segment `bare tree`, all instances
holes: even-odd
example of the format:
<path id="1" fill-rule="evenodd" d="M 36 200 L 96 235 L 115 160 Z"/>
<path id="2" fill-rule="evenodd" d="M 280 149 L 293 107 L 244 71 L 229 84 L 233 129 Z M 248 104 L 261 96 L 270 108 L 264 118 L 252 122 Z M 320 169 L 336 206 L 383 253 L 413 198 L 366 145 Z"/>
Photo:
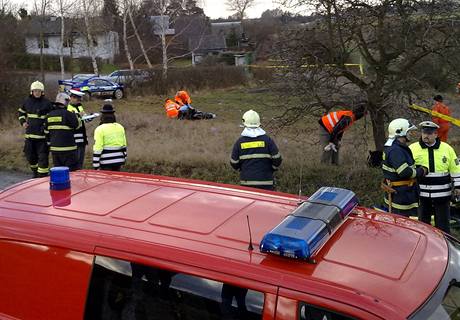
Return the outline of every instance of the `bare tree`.
<path id="1" fill-rule="evenodd" d="M 153 67 L 148 56 L 147 52 L 145 48 L 142 40 L 140 36 L 136 25 L 133 18 L 132 11 L 133 4 L 131 2 L 131 4 L 128 8 L 128 14 L 134 33 L 139 44 L 139 46 L 146 62 L 150 70 L 151 69 L 154 68 Z"/>
<path id="2" fill-rule="evenodd" d="M 299 6 L 310 4 L 315 9 L 316 21 L 294 28 L 280 37 L 278 56 L 288 68 L 281 69 L 284 75 L 280 84 L 283 91 L 302 98 L 303 105 L 288 108 L 285 113 L 291 120 L 305 114 L 330 108 L 338 104 L 351 104 L 361 99 L 366 99 L 372 123 L 373 136 L 376 149 L 382 151 L 385 138 L 385 121 L 392 108 L 397 107 L 397 115 L 402 116 L 403 106 L 412 100 L 418 89 L 429 86 L 427 82 L 421 81 L 429 66 L 428 59 L 436 59 L 439 63 L 439 67 L 451 71 L 458 70 L 457 57 L 459 48 L 460 23 L 452 12 L 458 12 L 459 3 L 448 0 L 435 0 L 428 2 L 389 0 L 324 0 L 302 1 L 289 1 Z M 361 61 L 364 65 L 364 75 L 352 68 L 347 64 Z"/>
<path id="3" fill-rule="evenodd" d="M 254 6 L 255 4 L 255 0 L 226 0 L 225 4 L 229 10 L 229 11 L 234 12 L 235 15 L 237 19 L 242 20 L 246 17 L 246 12 L 249 8 Z"/>
<path id="4" fill-rule="evenodd" d="M 70 40 L 66 38 L 66 34 L 65 21 L 70 9 L 75 5 L 76 1 L 61 0 L 57 0 L 57 6 L 58 14 L 60 18 L 61 26 L 60 34 L 61 38 L 59 52 L 60 52 L 59 56 L 61 72 L 61 79 L 64 79 L 65 75 L 64 52 L 64 45 L 67 41 L 69 45 L 71 45 Z"/>
<path id="5" fill-rule="evenodd" d="M 94 36 L 92 32 L 91 26 L 89 18 L 90 17 L 92 16 L 91 12 L 95 12 L 94 7 L 90 8 L 88 0 L 81 0 L 82 8 L 84 17 L 84 21 L 88 47 L 89 54 L 91 58 L 92 62 L 93 70 L 94 74 L 99 74 L 99 71 L 94 48 Z M 91 4 L 94 6 L 94 2 Z"/>
<path id="6" fill-rule="evenodd" d="M 125 54 L 131 70 L 135 69 L 134 68 L 134 65 L 132 57 L 129 46 L 128 40 L 127 21 L 130 9 L 130 6 L 129 1 L 125 0 L 123 2 L 122 15 L 123 35 L 123 42 Z"/>
<path id="7" fill-rule="evenodd" d="M 44 59 L 43 50 L 46 44 L 45 42 L 46 40 L 44 36 L 46 15 L 50 8 L 50 0 L 34 0 L 33 4 L 33 8 L 34 14 L 38 17 L 40 26 L 39 35 L 40 60 L 40 67 L 41 79 L 43 83 L 45 81 L 44 66 Z"/>

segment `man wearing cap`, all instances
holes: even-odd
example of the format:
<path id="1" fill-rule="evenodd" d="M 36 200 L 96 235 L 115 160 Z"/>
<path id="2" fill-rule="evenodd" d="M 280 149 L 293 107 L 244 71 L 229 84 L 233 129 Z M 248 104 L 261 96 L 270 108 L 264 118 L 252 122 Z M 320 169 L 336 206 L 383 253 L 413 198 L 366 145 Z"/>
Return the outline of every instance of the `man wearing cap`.
<path id="1" fill-rule="evenodd" d="M 282 160 L 281 155 L 275 143 L 260 126 L 260 118 L 257 112 L 250 110 L 243 115 L 243 121 L 244 129 L 239 138 L 234 145 L 231 156 L 230 163 L 233 168 L 240 171 L 240 184 L 246 186 L 269 190 L 274 190 L 274 172 L 280 167 Z"/>
<path id="2" fill-rule="evenodd" d="M 38 81 L 34 81 L 30 87 L 30 94 L 23 104 L 18 110 L 18 118 L 21 125 L 25 130 L 25 137 L 24 152 L 33 174 L 33 178 L 47 176 L 49 172 L 48 164 L 48 157 L 49 153 L 45 135 L 43 130 L 46 116 L 52 109 L 52 104 L 44 95 L 44 85 Z"/>
<path id="3" fill-rule="evenodd" d="M 448 134 L 448 132 L 450 128 L 450 122 L 440 118 L 434 117 L 433 116 L 432 121 L 438 125 L 439 127 L 437 131 L 438 137 L 442 142 L 447 142 Z M 433 111 L 449 116 L 451 115 L 451 113 L 448 106 L 443 103 L 443 97 L 440 95 L 435 95 L 433 99 L 435 103 L 432 108 L 432 112 Z"/>
<path id="4" fill-rule="evenodd" d="M 66 93 L 59 93 L 56 98 L 55 105 L 55 109 L 48 114 L 45 125 L 45 133 L 48 138 L 49 146 L 52 156 L 54 166 L 66 166 L 71 171 L 77 170 L 78 166 L 77 153 L 77 148 L 74 137 L 74 133 L 81 125 L 81 120 L 76 114 L 67 110 L 67 106 L 69 102 L 70 98 Z"/>
<path id="5" fill-rule="evenodd" d="M 88 143 L 85 124 L 84 125 L 84 121 L 81 121 L 81 127 L 74 132 L 74 136 L 76 145 L 77 145 L 77 149 L 78 169 L 82 169 L 84 161 L 85 153 L 85 148 Z M 81 103 L 82 98 L 85 94 L 83 92 L 71 89 L 69 90 L 70 96 L 70 101 L 67 107 L 67 111 L 74 112 L 80 119 L 86 114 Z"/>
<path id="6" fill-rule="evenodd" d="M 407 144 L 409 140 L 409 132 L 417 128 L 406 119 L 400 118 L 391 121 L 388 127 L 388 139 L 384 146 L 384 150 L 382 167 L 384 179 L 382 183 L 382 188 L 385 192 L 384 201 L 389 213 L 394 213 L 408 217 L 417 215 L 418 201 L 416 182 L 415 178 L 422 177 L 426 174 L 427 169 L 423 167 L 416 167 L 414 159 L 410 150 Z"/>
<path id="7" fill-rule="evenodd" d="M 431 221 L 431 217 L 434 213 L 435 219 L 435 226 L 447 233 L 450 233 L 450 202 L 453 186 L 455 195 L 460 195 L 460 165 L 455 151 L 450 145 L 440 140 L 437 135 L 438 125 L 431 121 L 424 121 L 419 124 L 421 131 L 421 137 L 420 141 L 412 144 L 410 146 L 416 164 L 428 168 L 428 174 L 424 177 L 418 178 L 420 203 L 419 212 L 419 220 L 429 224 Z"/>
<path id="8" fill-rule="evenodd" d="M 101 110 L 101 121 L 99 126 L 95 129 L 94 134 L 93 159 L 93 167 L 96 169 L 116 171 L 120 170 L 121 166 L 125 164 L 127 155 L 127 142 L 124 127 L 120 124 L 116 122 L 115 111 L 111 104 L 106 103 Z"/>

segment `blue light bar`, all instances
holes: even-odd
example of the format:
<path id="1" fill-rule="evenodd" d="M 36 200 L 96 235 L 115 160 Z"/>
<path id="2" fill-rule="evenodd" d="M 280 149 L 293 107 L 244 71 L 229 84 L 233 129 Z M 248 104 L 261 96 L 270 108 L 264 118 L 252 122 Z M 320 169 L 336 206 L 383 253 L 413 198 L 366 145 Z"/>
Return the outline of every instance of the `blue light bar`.
<path id="1" fill-rule="evenodd" d="M 261 252 L 271 253 L 291 258 L 302 259 L 309 259 L 329 238 L 332 233 L 356 206 L 358 202 L 354 193 L 346 189 L 326 187 L 322 187 L 290 214 L 277 226 L 265 235 L 260 244 L 260 248 Z"/>
<path id="2" fill-rule="evenodd" d="M 62 190 L 69 189 L 71 185 L 70 181 L 69 172 L 69 168 L 67 167 L 61 166 L 63 167 L 52 167 L 50 170 L 50 189 L 53 190 Z"/>

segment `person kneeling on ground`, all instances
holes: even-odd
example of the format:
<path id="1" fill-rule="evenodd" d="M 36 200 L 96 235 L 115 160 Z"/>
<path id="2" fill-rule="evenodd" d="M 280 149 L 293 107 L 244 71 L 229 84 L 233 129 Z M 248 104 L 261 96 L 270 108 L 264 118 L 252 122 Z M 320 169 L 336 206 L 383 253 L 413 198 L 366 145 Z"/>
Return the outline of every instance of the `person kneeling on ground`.
<path id="1" fill-rule="evenodd" d="M 192 120 L 211 119 L 216 118 L 216 115 L 212 113 L 200 111 L 191 106 L 192 101 L 189 95 L 186 91 L 178 91 L 175 96 L 174 101 L 180 106 L 179 108 L 178 119 L 182 120 L 184 119 L 188 120 Z"/>
<path id="2" fill-rule="evenodd" d="M 96 169 L 116 171 L 120 171 L 121 166 L 125 164 L 127 155 L 127 142 L 124 127 L 120 124 L 116 122 L 115 111 L 111 104 L 105 104 L 101 111 L 102 115 L 100 125 L 95 129 L 94 134 L 93 159 L 93 167 Z"/>

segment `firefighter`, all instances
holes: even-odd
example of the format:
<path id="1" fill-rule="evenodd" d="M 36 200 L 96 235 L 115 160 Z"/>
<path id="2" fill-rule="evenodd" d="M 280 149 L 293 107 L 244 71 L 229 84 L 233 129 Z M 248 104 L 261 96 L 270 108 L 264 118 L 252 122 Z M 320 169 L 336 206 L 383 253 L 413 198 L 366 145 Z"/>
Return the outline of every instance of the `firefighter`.
<path id="1" fill-rule="evenodd" d="M 74 112 L 81 121 L 81 127 L 75 131 L 74 136 L 77 147 L 77 156 L 78 162 L 77 169 L 82 169 L 83 167 L 86 146 L 88 143 L 85 125 L 81 118 L 86 114 L 83 107 L 81 103 L 82 97 L 86 95 L 83 92 L 71 89 L 69 90 L 70 96 L 70 101 L 67 107 L 67 111 Z"/>
<path id="2" fill-rule="evenodd" d="M 427 175 L 419 179 L 419 199 L 420 203 L 419 212 L 419 220 L 429 224 L 433 213 L 435 218 L 435 226 L 447 233 L 450 233 L 450 202 L 452 194 L 452 186 L 456 196 L 460 196 L 460 167 L 455 150 L 448 144 L 441 141 L 437 135 L 437 130 L 439 130 L 439 125 L 431 121 L 424 121 L 419 124 L 421 131 L 421 139 L 417 142 L 410 145 L 416 164 L 427 167 L 428 171 Z"/>
<path id="3" fill-rule="evenodd" d="M 178 104 L 169 98 L 165 100 L 164 107 L 168 118 L 173 119 L 177 119 L 178 117 L 180 107 L 179 104 Z"/>
<path id="4" fill-rule="evenodd" d="M 398 118 L 390 122 L 388 129 L 388 139 L 385 145 L 384 150 L 382 167 L 384 179 L 382 186 L 385 192 L 384 202 L 390 213 L 394 213 L 408 217 L 411 215 L 417 216 L 418 199 L 416 179 L 424 176 L 427 172 L 427 168 L 422 166 L 416 167 L 414 159 L 410 150 L 407 144 L 409 140 L 408 135 L 409 131 L 417 129 L 414 125 L 411 125 L 407 119 Z"/>
<path id="5" fill-rule="evenodd" d="M 59 93 L 56 98 L 55 105 L 55 109 L 49 113 L 46 119 L 45 132 L 47 135 L 54 166 L 66 166 L 71 171 L 77 170 L 78 166 L 77 149 L 74 136 L 75 131 L 81 127 L 81 120 L 75 113 L 67 110 L 67 106 L 71 97 L 65 93 Z"/>
<path id="6" fill-rule="evenodd" d="M 450 128 L 450 122 L 440 118 L 434 117 L 433 116 L 432 121 L 438 125 L 439 127 L 437 131 L 438 138 L 443 142 L 447 142 L 448 134 L 448 132 Z M 440 95 L 436 95 L 433 99 L 435 102 L 431 110 L 448 116 L 451 116 L 451 113 L 449 107 L 443 103 L 443 97 Z"/>
<path id="7" fill-rule="evenodd" d="M 101 111 L 101 121 L 99 126 L 95 129 L 94 134 L 93 159 L 93 167 L 96 169 L 116 171 L 120 171 L 121 166 L 125 164 L 127 155 L 127 142 L 124 127 L 120 124 L 116 122 L 115 111 L 111 104 L 105 104 Z"/>
<path id="8" fill-rule="evenodd" d="M 254 187 L 269 190 L 274 190 L 274 172 L 281 166 L 282 158 L 275 143 L 260 126 L 260 118 L 258 113 L 252 110 L 250 110 L 243 114 L 243 121 L 244 129 L 233 147 L 230 163 L 233 168 L 240 171 L 240 185 Z"/>
<path id="9" fill-rule="evenodd" d="M 45 135 L 43 130 L 46 116 L 52 109 L 52 104 L 44 95 L 44 85 L 38 81 L 34 81 L 30 87 L 30 96 L 26 99 L 21 108 L 18 109 L 18 116 L 20 123 L 25 129 L 25 139 L 24 152 L 27 160 L 33 173 L 33 178 L 38 177 L 47 176 L 49 172 L 48 163 L 48 155 L 49 153 Z"/>
<path id="10" fill-rule="evenodd" d="M 353 110 L 343 110 L 331 112 L 321 117 L 318 122 L 319 122 L 320 127 L 319 131 L 320 143 L 323 148 L 321 159 L 322 164 L 323 163 L 338 165 L 339 163 L 339 156 L 340 142 L 343 136 L 344 131 L 350 127 L 353 123 L 363 117 L 366 113 L 365 104 L 361 104 Z"/>

